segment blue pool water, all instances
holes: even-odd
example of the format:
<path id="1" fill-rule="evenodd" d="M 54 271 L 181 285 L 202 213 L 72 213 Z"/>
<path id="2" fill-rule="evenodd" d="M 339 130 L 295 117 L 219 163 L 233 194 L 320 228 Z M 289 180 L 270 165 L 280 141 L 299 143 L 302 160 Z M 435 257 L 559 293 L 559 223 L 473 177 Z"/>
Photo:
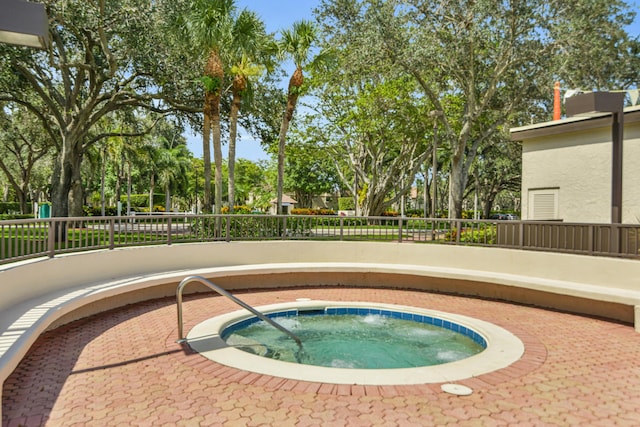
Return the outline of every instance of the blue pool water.
<path id="1" fill-rule="evenodd" d="M 250 318 L 227 327 L 221 335 L 227 344 L 248 352 L 282 361 L 337 368 L 360 369 L 377 369 L 406 368 L 436 365 L 460 360 L 482 352 L 487 347 L 484 338 L 471 329 L 442 319 L 415 314 L 375 309 L 351 308 L 327 308 L 327 309 L 303 311 L 291 310 L 267 314 L 302 340 L 302 349 L 290 338 L 272 326 L 256 318 Z"/>

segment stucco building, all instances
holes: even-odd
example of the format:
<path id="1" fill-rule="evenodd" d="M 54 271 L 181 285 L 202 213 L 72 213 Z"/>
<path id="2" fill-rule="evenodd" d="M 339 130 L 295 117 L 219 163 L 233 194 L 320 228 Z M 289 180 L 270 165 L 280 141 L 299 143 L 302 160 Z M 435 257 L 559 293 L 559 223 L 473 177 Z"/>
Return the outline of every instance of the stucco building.
<path id="1" fill-rule="evenodd" d="M 511 129 L 512 140 L 522 142 L 522 220 L 559 220 L 567 222 L 611 223 L 612 165 L 612 114 L 600 113 L 589 117 L 573 117 Z M 640 106 L 624 108 L 624 116 L 622 184 L 622 223 L 640 224 Z"/>

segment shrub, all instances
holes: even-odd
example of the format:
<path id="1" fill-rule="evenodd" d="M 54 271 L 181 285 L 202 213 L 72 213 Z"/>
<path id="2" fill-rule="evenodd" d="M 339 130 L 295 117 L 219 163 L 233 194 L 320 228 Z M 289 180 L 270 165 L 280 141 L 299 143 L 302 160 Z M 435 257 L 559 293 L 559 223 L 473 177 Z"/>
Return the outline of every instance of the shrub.
<path id="1" fill-rule="evenodd" d="M 131 194 L 130 201 L 131 206 L 142 207 L 149 207 L 149 194 Z M 153 194 L 153 205 L 163 205 L 165 200 L 165 194 Z M 120 197 L 121 202 L 125 207 L 127 203 L 127 194 Z"/>
<path id="2" fill-rule="evenodd" d="M 324 216 L 335 215 L 335 213 L 332 209 L 318 208 L 320 209 L 302 208 L 295 208 L 291 210 L 292 215 L 313 215 Z"/>
<path id="3" fill-rule="evenodd" d="M 259 215 L 250 215 L 252 216 L 202 217 L 192 219 L 191 228 L 193 232 L 205 238 L 216 238 L 225 239 L 228 231 L 230 239 L 267 239 L 276 238 L 282 235 L 282 229 L 284 222 L 282 217 Z M 286 217 L 287 229 L 287 236 L 292 237 L 309 235 L 313 218 L 293 217 Z"/>
<path id="4" fill-rule="evenodd" d="M 352 197 L 340 197 L 338 200 L 338 209 L 341 210 L 355 210 L 355 205 L 354 198 Z"/>
<path id="5" fill-rule="evenodd" d="M 476 230 L 465 232 L 467 231 L 463 231 L 461 235 L 461 242 L 470 243 L 493 244 L 495 243 L 496 233 L 495 229 L 491 228 L 488 229 Z"/>
<path id="6" fill-rule="evenodd" d="M 415 218 L 420 218 L 424 217 L 424 210 L 420 209 L 409 209 L 405 211 L 405 215 L 408 217 Z"/>
<path id="7" fill-rule="evenodd" d="M 488 244 L 488 245 L 495 244 L 496 236 L 496 229 L 492 227 L 480 230 L 468 230 L 468 231 L 463 228 L 460 235 L 460 242 L 465 243 Z M 456 241 L 457 233 L 457 229 L 453 229 L 445 234 L 445 240 L 453 242 Z"/>
<path id="8" fill-rule="evenodd" d="M 89 206 L 84 205 L 83 210 L 85 216 L 102 216 L 102 211 L 101 207 Z M 105 206 L 105 216 L 117 216 L 117 207 L 113 206 Z"/>
<path id="9" fill-rule="evenodd" d="M 33 214 L 0 214 L 0 220 L 10 220 L 27 219 L 31 219 L 33 218 Z"/>
<path id="10" fill-rule="evenodd" d="M 234 210 L 233 214 L 251 214 L 253 213 L 251 208 L 245 205 L 234 205 Z M 221 213 L 224 214 L 229 214 L 229 208 L 228 206 L 224 206 L 223 208 L 222 206 Z"/>
<path id="11" fill-rule="evenodd" d="M 19 203 L 15 202 L 0 202 L 0 214 L 14 214 L 14 215 L 20 212 L 20 207 Z"/>

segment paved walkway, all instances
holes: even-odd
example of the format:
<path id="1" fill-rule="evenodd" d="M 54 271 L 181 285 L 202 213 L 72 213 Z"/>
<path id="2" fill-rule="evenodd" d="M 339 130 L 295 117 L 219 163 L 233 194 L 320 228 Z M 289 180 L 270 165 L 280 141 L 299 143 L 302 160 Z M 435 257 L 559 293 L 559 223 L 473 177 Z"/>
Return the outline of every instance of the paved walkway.
<path id="1" fill-rule="evenodd" d="M 174 342 L 177 334 L 175 301 L 169 298 L 131 305 L 61 327 L 42 336 L 4 385 L 2 406 L 3 426 L 143 426 L 166 425 L 203 426 L 413 426 L 445 425 L 468 426 L 542 426 L 549 425 L 610 426 L 617 425 L 636 426 L 640 424 L 640 336 L 629 326 L 579 316 L 498 302 L 403 290 L 336 288 L 304 288 L 246 292 L 238 295 L 252 306 L 291 301 L 301 297 L 329 300 L 382 302 L 416 306 L 472 316 L 495 323 L 510 330 L 525 342 L 526 350 L 522 359 L 508 368 L 458 383 L 472 387 L 474 394 L 460 397 L 441 392 L 439 384 L 410 386 L 354 386 L 298 382 L 240 371 L 219 365 L 183 349 Z M 185 318 L 186 330 L 206 318 L 237 309 L 231 302 L 217 296 L 186 297 Z"/>

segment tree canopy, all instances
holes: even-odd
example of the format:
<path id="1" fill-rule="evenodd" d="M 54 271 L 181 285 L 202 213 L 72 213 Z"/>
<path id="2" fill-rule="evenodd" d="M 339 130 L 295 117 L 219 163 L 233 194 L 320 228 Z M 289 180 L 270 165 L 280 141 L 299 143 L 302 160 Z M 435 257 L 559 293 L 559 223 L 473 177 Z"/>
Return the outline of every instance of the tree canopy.
<path id="1" fill-rule="evenodd" d="M 159 185 L 169 200 L 175 193 L 203 193 L 205 212 L 211 205 L 210 136 L 213 132 L 216 210 L 222 207 L 224 173 L 228 174 L 228 203 L 249 198 L 248 187 L 255 188 L 256 168 L 243 162 L 236 181 L 235 143 L 240 125 L 279 157 L 275 195 L 279 201 L 285 189 L 303 199 L 335 187 L 357 196 L 364 214 L 378 215 L 399 202 L 422 175 L 425 187 L 447 180 L 449 216 L 460 217 L 466 200 L 477 190 L 486 215 L 501 191 L 518 191 L 519 149 L 508 140 L 508 127 L 549 119 L 553 82 L 559 80 L 564 87 L 586 90 L 616 90 L 637 87 L 640 62 L 640 39 L 624 30 L 636 14 L 628 2 L 620 0 L 529 0 L 510 2 L 491 0 L 322 0 L 315 13 L 316 22 L 296 22 L 277 37 L 267 34 L 263 22 L 251 10 L 237 10 L 234 0 L 99 0 L 87 2 L 72 0 L 42 0 L 48 14 L 51 46 L 41 51 L 0 44 L 0 169 L 4 194 L 11 193 L 23 209 L 42 192 L 50 192 L 54 216 L 81 216 L 89 193 L 101 187 L 103 207 L 105 187 L 112 185 L 117 200 L 125 185 L 151 192 Z M 203 129 L 203 160 L 190 159 L 182 144 L 166 146 L 166 133 L 186 128 Z M 275 59 L 276 38 L 282 59 L 286 55 L 297 67 L 284 86 Z M 289 158 L 285 158 L 286 136 L 300 100 L 306 105 L 297 115 Z M 228 134 L 230 149 L 228 168 L 223 167 L 221 145 Z M 437 138 L 438 172 L 428 164 Z M 324 67 L 310 66 L 319 57 Z"/>

